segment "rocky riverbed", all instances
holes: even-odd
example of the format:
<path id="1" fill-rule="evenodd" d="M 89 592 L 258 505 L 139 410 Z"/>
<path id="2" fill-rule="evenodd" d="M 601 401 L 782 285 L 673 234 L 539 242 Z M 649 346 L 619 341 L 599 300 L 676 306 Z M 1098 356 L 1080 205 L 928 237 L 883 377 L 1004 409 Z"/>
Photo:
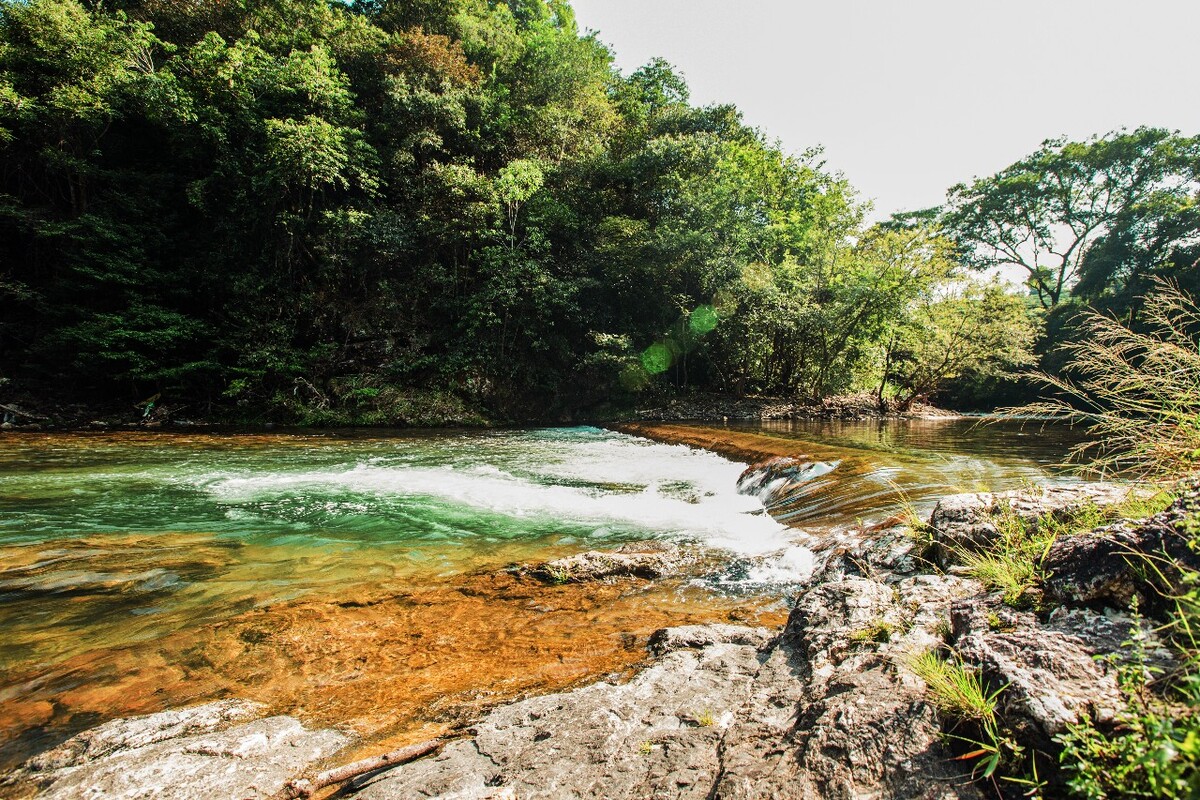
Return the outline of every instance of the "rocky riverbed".
<path id="1" fill-rule="evenodd" d="M 949 731 L 959 732 L 910 667 L 914 655 L 936 650 L 952 653 L 1001 692 L 997 714 L 1023 747 L 1054 754 L 1054 736 L 1085 715 L 1102 725 L 1111 723 L 1121 705 L 1114 666 L 1101 657 L 1120 656 L 1135 627 L 1129 609 L 1133 597 L 1152 610 L 1157 593 L 1127 566 L 1131 553 L 1162 554 L 1200 568 L 1185 539 L 1200 510 L 1200 491 L 1189 485 L 1167 510 L 1138 521 L 1108 515 L 1102 527 L 1060 536 L 1045 557 L 1050 576 L 1038 598 L 1014 604 L 966 574 L 954 556 L 988 549 L 1000 534 L 1001 518 L 1027 523 L 1128 503 L 1128 487 L 1081 485 L 1076 487 L 946 496 L 924 524 L 871 529 L 815 548 L 822 557 L 782 629 L 724 624 L 667 627 L 651 636 L 646 657 L 637 673 L 613 675 L 569 691 L 521 699 L 492 709 L 450 735 L 439 753 L 406 765 L 355 778 L 338 795 L 368 798 L 946 798 L 984 795 Z M 312 728 L 244 701 L 232 700 L 106 723 L 28 761 L 6 780 L 9 786 L 48 798 L 223 797 L 282 797 L 286 781 L 350 759 L 354 736 L 340 729 Z M 524 573 L 553 584 L 661 580 L 688 568 L 695 556 L 657 546 L 581 555 L 528 567 Z M 1146 632 L 1149 657 L 1169 666 L 1170 653 Z"/>

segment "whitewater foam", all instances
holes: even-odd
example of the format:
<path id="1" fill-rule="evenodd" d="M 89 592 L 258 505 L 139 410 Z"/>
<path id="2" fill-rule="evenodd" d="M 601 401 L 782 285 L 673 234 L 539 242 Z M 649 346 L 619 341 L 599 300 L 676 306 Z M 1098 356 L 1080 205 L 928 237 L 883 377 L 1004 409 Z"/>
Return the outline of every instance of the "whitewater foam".
<path id="1" fill-rule="evenodd" d="M 594 527 L 598 539 L 612 523 L 646 530 L 647 534 L 692 540 L 743 555 L 766 557 L 763 568 L 776 579 L 794 580 L 812 570 L 812 553 L 796 545 L 796 533 L 767 516 L 756 498 L 736 493 L 736 483 L 743 466 L 711 453 L 680 446 L 654 443 L 621 434 L 583 429 L 573 436 L 528 433 L 514 435 L 503 449 L 509 451 L 504 464 L 475 462 L 469 440 L 442 464 L 420 466 L 376 456 L 343 467 L 285 473 L 240 475 L 220 474 L 205 476 L 200 485 L 220 503 L 235 507 L 301 496 L 318 505 L 331 493 L 370 496 L 381 499 L 427 498 L 515 518 L 578 523 Z"/>

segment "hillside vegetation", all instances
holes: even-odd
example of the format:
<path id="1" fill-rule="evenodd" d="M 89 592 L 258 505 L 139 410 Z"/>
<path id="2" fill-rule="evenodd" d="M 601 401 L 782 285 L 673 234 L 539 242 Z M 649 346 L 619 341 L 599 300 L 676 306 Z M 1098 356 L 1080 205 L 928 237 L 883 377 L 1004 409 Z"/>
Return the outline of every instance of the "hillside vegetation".
<path id="1" fill-rule="evenodd" d="M 321 0 L 119 0 L 101 5 L 68 0 L 1 0 L 0 13 L 0 400 L 134 404 L 159 394 L 158 406 L 247 420 L 385 423 L 471 421 L 480 412 L 520 419 L 628 405 L 642 392 L 656 396 L 695 389 L 812 398 L 861 389 L 904 403 L 951 388 L 987 401 L 994 377 L 1028 363 L 1044 318 L 1064 337 L 1073 287 L 1124 310 L 1147 275 L 1195 263 L 1195 142 L 1164 131 L 1144 130 L 1083 143 L 1053 143 L 996 178 L 957 188 L 948 207 L 867 227 L 864 206 L 844 179 L 826 169 L 817 150 L 791 155 L 726 105 L 693 107 L 683 78 L 661 59 L 622 76 L 605 44 L 581 31 L 563 0 L 447 0 L 340 2 Z M 974 270 L 1025 258 L 1037 303 L 1013 294 Z M 1026 247 L 1055 249 L 1055 236 L 1077 228 L 1082 234 L 1054 272 Z M 1004 217 L 1039 200 L 1046 208 L 1019 219 Z"/>

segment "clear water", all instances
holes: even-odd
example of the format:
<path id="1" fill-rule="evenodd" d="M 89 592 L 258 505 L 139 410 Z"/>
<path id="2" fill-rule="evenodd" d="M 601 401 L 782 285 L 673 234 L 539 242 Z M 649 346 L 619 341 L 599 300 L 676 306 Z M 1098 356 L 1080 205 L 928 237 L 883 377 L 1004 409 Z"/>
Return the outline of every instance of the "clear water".
<path id="1" fill-rule="evenodd" d="M 522 691 L 618 667 L 638 657 L 624 633 L 683 618 L 737 618 L 728 596 L 780 596 L 811 568 L 811 537 L 854 522 L 887 516 L 903 498 L 926 508 L 946 490 L 1009 489 L 1034 479 L 1066 479 L 1054 467 L 1075 437 L 1062 429 L 976 428 L 969 421 L 927 423 L 767 424 L 746 430 L 795 443 L 796 452 L 838 464 L 834 470 L 768 502 L 736 492 L 745 465 L 705 451 L 593 428 L 427 433 L 382 432 L 236 435 L 147 433 L 2 435 L 0 443 L 0 764 L 97 720 L 225 694 L 255 696 L 284 710 L 307 709 L 324 722 L 362 716 L 404 701 L 396 688 L 431 662 L 419 703 L 504 680 Z M 532 589 L 488 578 L 498 567 L 648 538 L 696 543 L 740 565 L 738 571 L 680 589 Z M 365 694 L 361 683 L 314 699 L 369 648 L 388 651 L 389 666 L 375 670 L 379 694 Z M 463 671 L 462 653 L 473 646 L 478 659 L 497 658 L 496 675 Z M 385 632 L 400 618 L 406 623 L 368 645 L 347 643 L 351 628 Z M 587 625 L 592 659 L 567 669 L 562 652 L 579 652 Z M 310 640 L 345 644 L 336 657 L 313 655 Z"/>
<path id="2" fill-rule="evenodd" d="M 785 421 L 733 426 L 732 430 L 794 442 L 796 449 L 830 471 L 791 487 L 769 486 L 756 493 L 779 522 L 824 533 L 831 527 L 846 526 L 858 521 L 874 521 L 909 506 L 922 513 L 929 511 L 939 497 L 952 493 L 1017 489 L 1034 482 L 1070 482 L 1077 478 L 1061 465 L 1071 446 L 1083 440 L 1083 433 L 1065 426 L 1034 421 L 961 419 L 801 422 Z"/>

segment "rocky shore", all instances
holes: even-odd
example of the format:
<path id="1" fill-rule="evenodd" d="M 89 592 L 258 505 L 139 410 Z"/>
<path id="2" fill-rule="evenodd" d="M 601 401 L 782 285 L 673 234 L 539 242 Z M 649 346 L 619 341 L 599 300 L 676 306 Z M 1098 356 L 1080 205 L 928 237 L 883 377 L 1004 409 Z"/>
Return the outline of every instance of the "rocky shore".
<path id="1" fill-rule="evenodd" d="M 611 413 L 590 421 L 605 423 L 617 420 L 718 422 L 804 420 L 930 419 L 955 418 L 959 414 L 918 402 L 904 409 L 892 403 L 881 408 L 877 398 L 870 394 L 840 395 L 813 402 L 795 399 L 766 397 L 738 397 L 716 394 L 698 394 L 672 399 L 663 406 Z M 52 402 L 26 393 L 0 392 L 0 431 L 189 429 L 206 428 L 272 428 L 276 425 L 251 416 L 202 411 L 180 400 L 152 404 L 92 406 Z M 323 413 L 291 418 L 291 426 L 326 427 L 387 427 L 400 428 L 489 427 L 502 423 L 503 418 L 445 395 L 406 394 L 397 401 L 403 407 L 367 415 L 321 409 Z M 548 424 L 562 424 L 590 417 L 573 413 L 523 420 Z"/>
<path id="2" fill-rule="evenodd" d="M 949 646 L 1004 690 L 1001 709 L 1010 727 L 1042 747 L 1082 715 L 1110 722 L 1120 703 L 1113 669 L 1095 657 L 1119 653 L 1132 628 L 1127 602 L 1143 588 L 1122 560 L 1130 552 L 1176 548 L 1185 522 L 1200 506 L 1194 491 L 1154 518 L 1060 539 L 1048 557 L 1054 568 L 1048 612 L 1016 611 L 971 578 L 936 572 L 924 557 L 972 542 L 985 546 L 992 513 L 999 502 L 1028 519 L 1087 503 L 1106 504 L 1119 499 L 1113 487 L 949 497 L 933 512 L 928 543 L 893 529 L 832 553 L 801 596 L 782 632 L 723 624 L 664 629 L 652 638 L 650 663 L 629 682 L 605 680 L 567 693 L 532 698 L 495 709 L 434 757 L 359 780 L 351 792 L 361 798 L 640 797 L 974 797 L 980 792 L 943 738 L 944 725 L 921 680 L 904 665 L 913 654 Z M 289 717 L 259 718 L 254 704 L 226 702 L 109 723 L 28 762 L 19 777 L 43 787 L 40 797 L 137 797 L 156 786 L 160 797 L 230 796 L 267 798 L 280 792 L 285 781 L 349 744 L 349 736 L 334 730 L 310 731 Z M 547 576 L 570 574 L 572 580 L 648 579 L 671 568 L 666 553 L 592 554 L 539 568 Z"/>
<path id="3" fill-rule="evenodd" d="M 1117 510 L 1130 505 L 1128 487 L 1086 485 L 945 497 L 929 517 L 817 548 L 823 555 L 782 630 L 721 624 L 666 628 L 652 636 L 645 664 L 631 679 L 612 676 L 572 691 L 529 698 L 492 709 L 429 758 L 354 779 L 336 795 L 376 800 L 443 798 L 960 798 L 995 796 L 1002 789 L 981 783 L 967 745 L 972 728 L 945 711 L 912 666 L 915 657 L 932 652 L 955 660 L 996 688 L 998 722 L 1026 752 L 1044 753 L 1048 797 L 1061 793 L 1052 770 L 1057 736 L 1081 718 L 1110 726 L 1121 706 L 1115 666 L 1127 651 L 1122 644 L 1138 633 L 1151 660 L 1170 667 L 1171 653 L 1149 628 L 1138 631 L 1130 607 L 1135 597 L 1151 614 L 1159 592 L 1128 564 L 1132 556 L 1165 554 L 1176 563 L 1200 569 L 1200 558 L 1185 544 L 1200 512 L 1200 487 L 1185 486 L 1168 509 L 1143 519 L 1124 519 Z M 269 717 L 251 702 L 224 702 L 107 723 L 27 762 L 8 782 L 51 798 L 219 797 L 264 798 L 284 796 L 286 781 L 339 762 L 352 737 L 338 730 L 310 730 L 291 717 Z M 1079 518 L 1104 518 L 1100 527 L 1060 534 L 1044 557 L 1048 578 L 1034 595 L 1012 598 L 967 574 L 963 558 L 992 548 L 1008 527 Z M 532 567 L 528 573 L 548 582 L 651 581 L 685 567 L 687 559 L 659 546 L 581 555 Z"/>

